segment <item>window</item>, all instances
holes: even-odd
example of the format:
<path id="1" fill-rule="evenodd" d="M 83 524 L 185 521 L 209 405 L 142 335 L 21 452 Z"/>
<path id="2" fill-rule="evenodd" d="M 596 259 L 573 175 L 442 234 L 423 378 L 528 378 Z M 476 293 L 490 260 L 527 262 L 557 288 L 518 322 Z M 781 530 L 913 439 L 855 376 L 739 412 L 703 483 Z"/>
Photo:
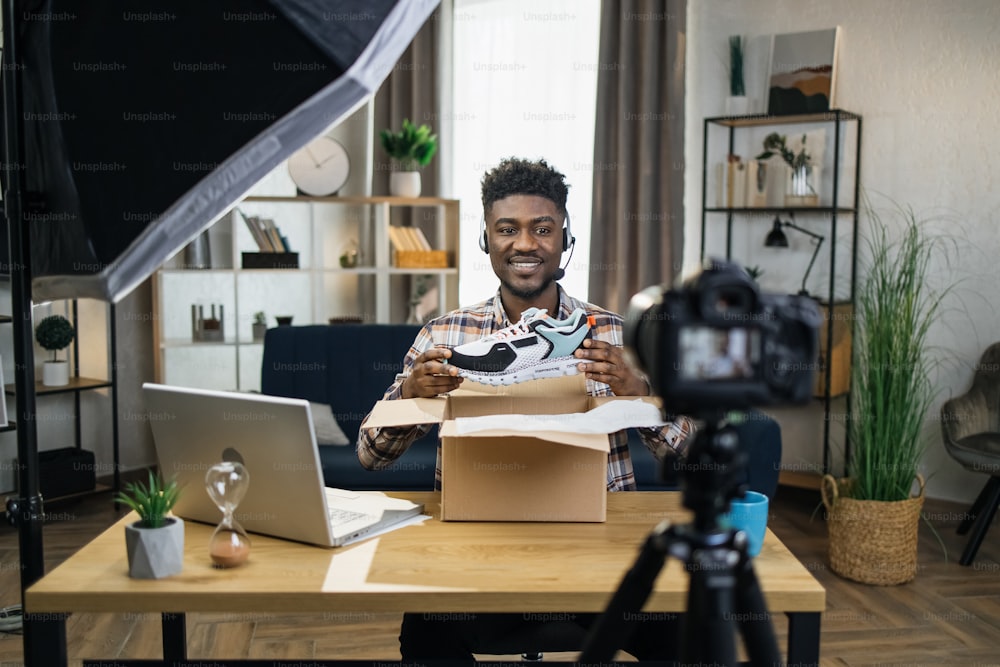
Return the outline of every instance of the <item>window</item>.
<path id="1" fill-rule="evenodd" d="M 461 229 L 460 304 L 468 305 L 493 295 L 498 283 L 487 258 L 478 248 L 482 211 L 480 183 L 483 174 L 505 157 L 541 158 L 566 175 L 570 188 L 567 207 L 571 220 L 571 230 L 577 241 L 572 258 L 564 252 L 563 263 L 569 262 L 562 284 L 572 296 L 586 300 L 588 288 L 593 147 L 595 118 L 600 0 L 454 0 L 453 25 L 453 78 L 451 124 L 453 130 L 450 151 L 452 193 L 461 201 Z"/>

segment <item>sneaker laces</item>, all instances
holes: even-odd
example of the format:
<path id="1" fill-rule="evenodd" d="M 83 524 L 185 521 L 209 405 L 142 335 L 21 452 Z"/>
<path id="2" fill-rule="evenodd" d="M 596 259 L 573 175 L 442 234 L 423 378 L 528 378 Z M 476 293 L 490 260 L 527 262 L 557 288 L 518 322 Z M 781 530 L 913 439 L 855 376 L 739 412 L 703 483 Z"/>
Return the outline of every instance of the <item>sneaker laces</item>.
<path id="1" fill-rule="evenodd" d="M 530 333 L 529 323 L 540 318 L 548 318 L 547 309 L 538 309 L 533 307 L 522 312 L 521 319 L 517 322 L 505 328 L 491 334 L 480 340 L 487 341 L 504 340 L 504 339 L 517 336 L 526 333 Z"/>

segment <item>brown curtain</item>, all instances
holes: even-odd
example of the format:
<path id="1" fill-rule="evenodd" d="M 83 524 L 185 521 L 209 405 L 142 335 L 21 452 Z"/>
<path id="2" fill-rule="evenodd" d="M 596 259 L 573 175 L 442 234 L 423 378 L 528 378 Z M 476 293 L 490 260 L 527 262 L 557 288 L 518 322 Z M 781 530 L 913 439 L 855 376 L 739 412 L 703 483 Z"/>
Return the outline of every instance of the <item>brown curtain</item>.
<path id="1" fill-rule="evenodd" d="M 617 168 L 594 170 L 590 265 L 615 267 L 612 271 L 591 272 L 588 300 L 617 312 L 625 312 L 630 296 L 653 284 L 672 283 L 681 266 L 683 249 L 684 127 L 684 66 L 686 18 L 686 0 L 604 0 L 602 8 L 599 57 L 594 164 L 614 164 Z"/>
<path id="2" fill-rule="evenodd" d="M 418 125 L 427 123 L 435 133 L 439 130 L 440 108 L 437 71 L 438 63 L 438 43 L 441 26 L 439 7 L 425 23 L 376 94 L 374 104 L 374 151 L 372 194 L 376 196 L 389 195 L 390 160 L 381 147 L 380 132 L 387 128 L 397 131 L 401 128 L 403 119 L 407 118 Z M 440 169 L 441 159 L 436 155 L 429 165 L 421 170 L 422 195 L 439 196 Z"/>

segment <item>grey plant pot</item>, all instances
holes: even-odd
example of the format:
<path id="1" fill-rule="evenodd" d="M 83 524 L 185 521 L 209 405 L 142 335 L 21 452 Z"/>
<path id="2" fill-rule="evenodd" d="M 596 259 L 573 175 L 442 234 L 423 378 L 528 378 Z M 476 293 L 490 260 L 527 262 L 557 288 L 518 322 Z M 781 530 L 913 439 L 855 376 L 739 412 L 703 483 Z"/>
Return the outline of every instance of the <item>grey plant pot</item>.
<path id="1" fill-rule="evenodd" d="M 127 525 L 125 529 L 126 544 L 129 567 L 129 575 L 134 578 L 147 579 L 155 579 L 167 577 L 181 572 L 183 567 L 184 545 L 184 522 L 178 518 L 169 518 L 165 526 L 158 528 L 147 528 L 139 527 L 139 522 Z"/>

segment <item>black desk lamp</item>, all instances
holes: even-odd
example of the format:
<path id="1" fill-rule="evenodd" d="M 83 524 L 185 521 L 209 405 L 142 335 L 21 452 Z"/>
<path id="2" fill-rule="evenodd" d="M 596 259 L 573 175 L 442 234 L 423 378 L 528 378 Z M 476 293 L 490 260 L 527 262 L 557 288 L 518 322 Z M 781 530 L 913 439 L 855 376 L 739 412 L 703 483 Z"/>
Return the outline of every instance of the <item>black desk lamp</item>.
<path id="1" fill-rule="evenodd" d="M 788 240 L 781 227 L 789 227 L 809 236 L 816 239 L 816 245 L 808 266 L 802 280 L 802 286 L 798 295 L 809 296 L 806 286 L 807 279 L 815 261 L 825 237 L 798 226 L 791 221 L 783 222 L 776 216 L 773 222 L 773 225 L 765 240 L 765 247 L 788 247 Z"/>

